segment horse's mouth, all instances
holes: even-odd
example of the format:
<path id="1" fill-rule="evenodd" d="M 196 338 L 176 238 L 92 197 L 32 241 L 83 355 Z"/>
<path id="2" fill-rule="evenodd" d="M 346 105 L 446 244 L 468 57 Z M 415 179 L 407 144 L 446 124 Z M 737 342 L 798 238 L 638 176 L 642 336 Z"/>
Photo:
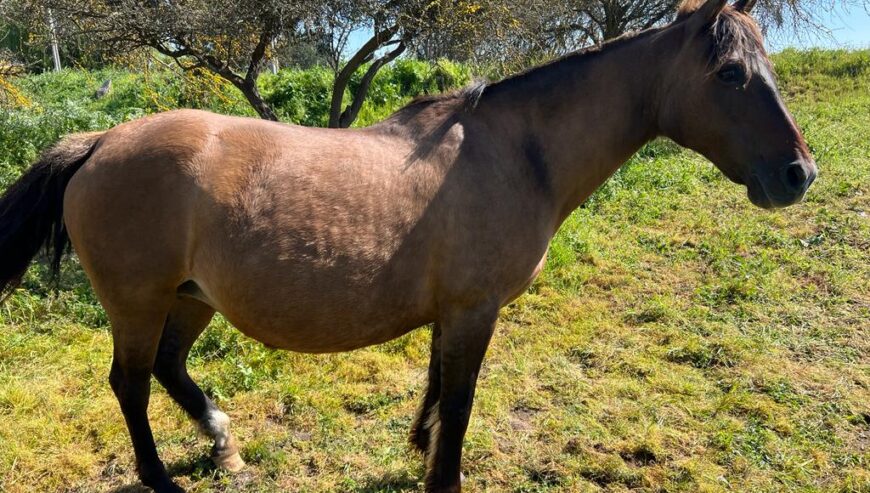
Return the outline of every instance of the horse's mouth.
<path id="1" fill-rule="evenodd" d="M 763 209 L 769 210 L 774 208 L 769 196 L 761 180 L 754 174 L 744 181 L 747 188 L 747 194 L 750 201 L 756 206 Z"/>
<path id="2" fill-rule="evenodd" d="M 764 179 L 753 173 L 746 182 L 748 198 L 755 206 L 768 210 L 773 210 L 787 207 L 793 205 L 802 201 L 805 195 L 806 189 L 801 193 L 787 197 L 778 196 L 770 191 Z"/>

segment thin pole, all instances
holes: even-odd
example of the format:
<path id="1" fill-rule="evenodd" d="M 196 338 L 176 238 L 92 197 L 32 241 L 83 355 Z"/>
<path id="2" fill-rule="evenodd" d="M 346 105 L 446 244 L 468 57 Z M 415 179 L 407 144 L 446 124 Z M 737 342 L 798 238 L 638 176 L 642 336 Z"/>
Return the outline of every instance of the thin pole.
<path id="1" fill-rule="evenodd" d="M 279 70 L 279 63 L 277 59 L 276 46 L 275 38 L 271 41 L 270 66 L 271 70 L 273 74 L 277 74 Z"/>
<path id="2" fill-rule="evenodd" d="M 48 21 L 50 32 L 50 41 L 53 61 L 54 67 L 54 71 L 59 72 L 62 68 L 61 63 L 58 43 L 54 18 L 51 9 L 48 9 Z"/>

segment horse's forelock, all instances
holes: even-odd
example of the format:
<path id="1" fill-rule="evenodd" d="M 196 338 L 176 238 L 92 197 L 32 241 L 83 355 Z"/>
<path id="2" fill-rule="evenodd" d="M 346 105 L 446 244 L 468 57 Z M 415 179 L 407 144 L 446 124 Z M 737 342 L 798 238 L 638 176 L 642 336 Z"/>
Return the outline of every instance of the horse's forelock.
<path id="1" fill-rule="evenodd" d="M 724 64 L 735 61 L 745 61 L 747 57 L 752 57 L 763 52 L 763 40 L 761 32 L 757 24 L 752 17 L 738 10 L 733 5 L 726 5 L 713 25 L 714 43 L 710 63 L 713 70 L 720 68 Z M 705 4 L 707 0 L 683 0 L 678 7 L 677 21 L 687 18 Z"/>
<path id="2" fill-rule="evenodd" d="M 751 68 L 751 61 L 764 55 L 763 40 L 759 25 L 748 15 L 740 12 L 729 6 L 720 15 L 712 27 L 714 40 L 710 63 L 714 71 L 728 63 L 735 62 L 741 62 Z"/>

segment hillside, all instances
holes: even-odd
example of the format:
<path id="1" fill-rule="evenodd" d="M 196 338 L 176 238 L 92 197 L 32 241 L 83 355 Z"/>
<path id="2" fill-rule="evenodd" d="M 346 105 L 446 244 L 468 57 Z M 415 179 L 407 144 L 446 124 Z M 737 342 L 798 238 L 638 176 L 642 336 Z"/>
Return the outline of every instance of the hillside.
<path id="1" fill-rule="evenodd" d="M 774 213 L 757 209 L 705 159 L 665 141 L 649 144 L 564 224 L 551 247 L 547 268 L 527 294 L 505 309 L 484 366 L 464 451 L 468 491 L 554 492 L 623 491 L 870 492 L 870 115 L 870 51 L 788 51 L 774 56 L 784 95 L 804 132 L 822 173 L 805 203 Z M 155 383 L 149 412 L 161 455 L 178 482 L 190 491 L 417 491 L 423 463 L 404 443 L 425 379 L 430 331 L 422 328 L 396 341 L 352 353 L 318 356 L 273 351 L 247 339 L 218 317 L 194 348 L 190 373 L 230 416 L 249 468 L 235 477 L 215 471 L 208 459 L 210 445 Z M 52 291 L 43 264 L 32 268 L 23 287 L 0 308 L 0 491 L 129 491 L 137 483 L 127 431 L 107 380 L 112 349 L 108 323 L 74 258 L 66 263 L 57 291 Z M 158 80 L 160 74 L 70 72 L 15 80 L 19 108 L 0 113 L 0 186 L 10 183 L 39 150 L 66 132 L 106 127 L 148 112 L 183 104 L 242 114 L 247 111 L 232 90 L 203 88 L 203 81 Z M 385 73 L 363 118 L 363 124 L 384 116 L 416 93 L 465 83 L 471 70 L 450 65 L 450 80 L 419 64 Z M 317 124 L 324 73 L 289 72 L 264 81 L 286 119 Z M 115 81 L 111 96 L 96 102 L 91 94 L 108 77 Z"/>

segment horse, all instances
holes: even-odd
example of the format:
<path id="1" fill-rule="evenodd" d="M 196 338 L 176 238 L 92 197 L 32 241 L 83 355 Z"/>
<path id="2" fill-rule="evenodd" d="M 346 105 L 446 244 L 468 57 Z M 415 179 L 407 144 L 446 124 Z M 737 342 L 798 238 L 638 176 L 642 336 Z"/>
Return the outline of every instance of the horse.
<path id="1" fill-rule="evenodd" d="M 625 36 L 494 83 L 478 83 L 460 91 L 417 99 L 379 124 L 359 129 L 316 129 L 184 109 L 152 115 L 100 132 L 69 136 L 43 154 L 0 198 L 0 294 L 16 289 L 31 260 L 45 247 L 55 268 L 71 243 L 112 325 L 113 355 L 109 379 L 130 432 L 140 481 L 160 493 L 180 491 L 158 457 L 147 413 L 152 374 L 213 442 L 213 460 L 232 472 L 245 466 L 227 418 L 188 375 L 185 362 L 192 345 L 218 311 L 241 332 L 269 346 L 307 353 L 347 351 L 391 340 L 427 324 L 433 327 L 427 385 L 408 440 L 425 458 L 425 491 L 443 493 L 461 491 L 461 454 L 478 375 L 501 308 L 525 292 L 543 267 L 549 242 L 567 216 L 644 144 L 661 135 L 708 158 L 729 180 L 745 186 L 751 203 L 770 210 L 801 202 L 818 171 L 802 135 L 780 97 L 759 29 L 750 14 L 753 0 L 687 0 L 670 24 Z"/>

